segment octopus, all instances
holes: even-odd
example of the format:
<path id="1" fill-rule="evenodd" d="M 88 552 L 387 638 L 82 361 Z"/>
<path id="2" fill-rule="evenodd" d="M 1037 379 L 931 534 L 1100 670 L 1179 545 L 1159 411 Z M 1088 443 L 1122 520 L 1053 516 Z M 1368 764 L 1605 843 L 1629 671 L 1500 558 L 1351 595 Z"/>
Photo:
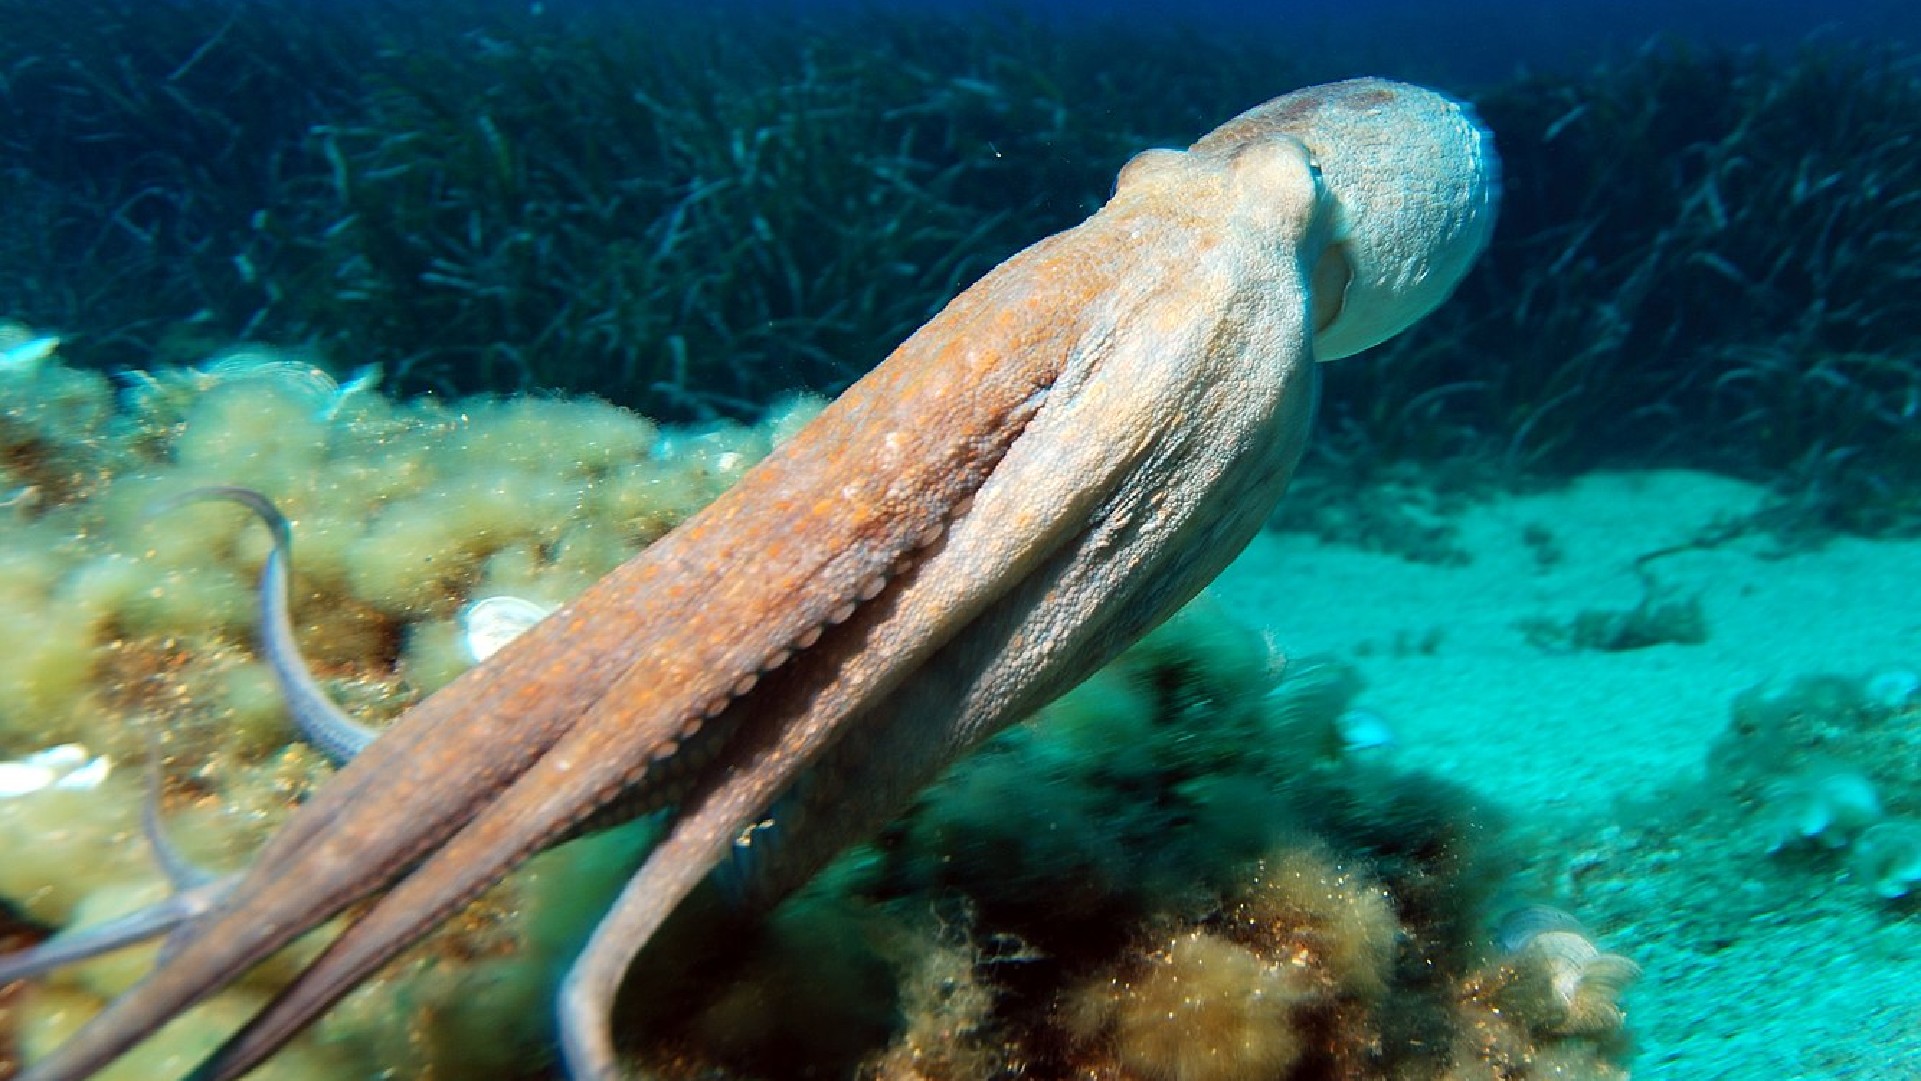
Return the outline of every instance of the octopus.
<path id="1" fill-rule="evenodd" d="M 1072 687 L 1195 595 L 1251 540 L 1279 500 L 1306 442 L 1318 391 L 1318 365 L 1394 336 L 1443 301 L 1487 243 L 1499 195 L 1492 143 L 1465 106 L 1425 89 L 1365 78 L 1288 93 L 1232 119 L 1183 151 L 1146 150 L 1123 167 L 1111 198 L 1084 223 L 1033 244 L 981 278 L 720 499 L 397 721 L 315 794 L 242 872 L 182 917 L 157 968 L 21 1079 L 72 1081 L 102 1069 L 176 1015 L 318 924 L 367 901 L 348 928 L 191 1076 L 218 1081 L 245 1074 L 386 961 L 540 849 L 636 813 L 671 808 L 669 828 L 601 921 L 559 992 L 560 1050 L 571 1077 L 601 1081 L 618 1076 L 608 1008 L 630 962 L 690 891 L 776 806 L 781 841 L 745 864 L 744 893 L 766 903 L 794 889 L 843 847 L 871 833 L 953 759 Z"/>

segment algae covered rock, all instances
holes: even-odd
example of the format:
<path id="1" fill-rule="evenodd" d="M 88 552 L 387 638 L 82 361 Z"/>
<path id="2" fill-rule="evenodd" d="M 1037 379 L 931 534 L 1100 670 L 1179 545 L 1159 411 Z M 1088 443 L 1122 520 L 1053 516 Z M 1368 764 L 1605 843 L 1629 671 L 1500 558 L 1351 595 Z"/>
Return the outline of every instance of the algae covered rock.
<path id="1" fill-rule="evenodd" d="M 234 869 L 331 769 L 318 754 L 296 741 L 271 675 L 255 649 L 256 582 L 270 542 L 244 513 L 224 505 L 178 505 L 179 494 L 212 483 L 262 489 L 294 522 L 294 630 L 328 692 L 370 721 L 392 715 L 475 660 L 440 643 L 476 597 L 510 592 L 557 605 L 716 494 L 814 406 L 789 402 L 763 429 L 735 425 L 677 434 L 600 401 L 527 398 L 395 403 L 357 379 L 343 387 L 305 355 L 251 346 L 222 352 L 199 367 L 132 373 L 118 392 L 101 376 L 69 370 L 52 354 L 1 372 L 0 543 L 0 757 L 12 758 L 0 802 L 0 901 L 20 922 L 50 931 L 83 928 L 163 896 L 167 890 L 140 828 L 141 762 L 153 747 L 162 761 L 164 829 L 192 862 L 216 871 Z M 352 995 L 269 1067 L 284 1078 L 354 1077 L 378 1070 L 446 1078 L 495 1076 L 543 1057 L 557 973 L 643 851 L 650 835 L 645 822 L 543 855 Z M 58 972 L 24 989 L 5 1037 L 30 1062 L 147 969 L 152 944 Z M 269 963 L 119 1065 L 130 1076 L 164 1078 L 197 1060 L 287 978 L 287 966 Z"/>

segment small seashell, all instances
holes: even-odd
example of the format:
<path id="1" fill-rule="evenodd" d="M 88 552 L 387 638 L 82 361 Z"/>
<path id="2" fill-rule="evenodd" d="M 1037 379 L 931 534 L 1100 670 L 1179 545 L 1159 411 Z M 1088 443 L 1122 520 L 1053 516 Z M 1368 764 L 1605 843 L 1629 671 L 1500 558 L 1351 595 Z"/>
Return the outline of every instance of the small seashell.
<path id="1" fill-rule="evenodd" d="M 1366 752 L 1390 747 L 1397 742 L 1392 728 L 1384 718 L 1374 711 L 1362 708 L 1350 708 L 1337 716 L 1334 723 L 1344 753 Z"/>
<path id="2" fill-rule="evenodd" d="M 1871 704 L 1891 710 L 1900 710 L 1921 696 L 1921 675 L 1912 670 L 1896 668 L 1881 671 L 1867 678 L 1862 693 Z"/>
<path id="3" fill-rule="evenodd" d="M 15 797 L 46 788 L 52 785 L 58 776 L 52 769 L 19 761 L 0 762 L 0 798 Z"/>
<path id="4" fill-rule="evenodd" d="M 1617 1000 L 1641 974 L 1640 966 L 1625 956 L 1601 951 L 1573 916 L 1548 906 L 1532 905 L 1508 914 L 1496 935 L 1515 967 L 1533 972 L 1549 988 L 1554 1016 L 1544 1019 L 1546 1031 L 1568 1036 L 1596 1037 L 1619 1031 L 1626 1020 Z"/>
<path id="5" fill-rule="evenodd" d="M 199 390 L 206 391 L 222 385 L 251 382 L 271 383 L 303 400 L 318 420 L 331 421 L 337 418 L 350 400 L 377 390 L 382 376 L 382 367 L 376 364 L 357 369 L 345 385 L 341 385 L 325 370 L 310 362 L 291 358 L 280 350 L 258 345 L 240 345 L 227 350 L 198 368 Z"/>
<path id="6" fill-rule="evenodd" d="M 1575 916 L 1549 905 L 1531 904 L 1512 910 L 1502 917 L 1496 930 L 1496 940 L 1503 952 L 1517 954 L 1525 950 L 1534 939 L 1545 934 L 1567 932 L 1585 935 L 1585 929 Z"/>
<path id="7" fill-rule="evenodd" d="M 99 787 L 111 771 L 111 762 L 106 756 L 100 756 L 73 770 L 55 781 L 53 787 L 66 790 L 91 790 Z"/>
<path id="8" fill-rule="evenodd" d="M 463 609 L 460 618 L 464 633 L 463 642 L 467 653 L 477 663 L 486 660 L 552 612 L 554 608 L 518 597 L 499 595 L 473 602 Z"/>
<path id="9" fill-rule="evenodd" d="M 31 372 L 56 351 L 61 343 L 60 336 L 39 333 L 24 324 L 7 320 L 0 320 L 0 372 Z"/>
<path id="10" fill-rule="evenodd" d="M 1787 782 L 1777 782 L 1769 787 L 1766 796 L 1768 810 L 1764 831 L 1768 839 L 1767 852 L 1772 855 L 1802 841 L 1818 841 L 1834 823 L 1832 811 L 1816 792 Z"/>
<path id="11" fill-rule="evenodd" d="M 61 338 L 54 335 L 42 335 L 16 344 L 0 347 L 0 372 L 27 372 L 36 369 L 46 359 L 54 354 L 61 342 Z"/>
<path id="12" fill-rule="evenodd" d="M 1921 885 L 1921 821 L 1897 817 L 1890 818 L 1867 829 L 1856 840 L 1851 853 L 1853 872 L 1867 882 L 1877 895 L 1889 901 L 1905 897 Z"/>
<path id="13" fill-rule="evenodd" d="M 256 381 L 276 383 L 311 403 L 316 413 L 324 411 L 340 394 L 339 384 L 327 373 L 313 364 L 287 358 L 279 350 L 255 345 L 240 345 L 227 350 L 201 366 L 198 370 L 214 385 Z"/>
<path id="14" fill-rule="evenodd" d="M 1829 849 L 1845 847 L 1854 836 L 1881 818 L 1883 810 L 1871 782 L 1858 773 L 1829 764 L 1816 764 L 1771 784 L 1766 791 L 1761 823 L 1771 854 L 1806 841 Z"/>
<path id="15" fill-rule="evenodd" d="M 0 798 L 17 797 L 48 788 L 89 790 L 97 787 L 111 771 L 111 761 L 105 756 L 90 758 L 85 748 L 77 744 L 64 744 L 43 750 L 12 761 L 0 762 Z"/>

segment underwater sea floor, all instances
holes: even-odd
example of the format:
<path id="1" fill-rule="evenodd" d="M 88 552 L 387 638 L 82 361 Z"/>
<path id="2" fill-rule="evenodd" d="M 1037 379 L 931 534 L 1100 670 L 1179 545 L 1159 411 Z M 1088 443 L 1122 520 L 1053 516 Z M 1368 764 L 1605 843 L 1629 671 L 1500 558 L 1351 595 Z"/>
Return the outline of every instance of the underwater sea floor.
<path id="1" fill-rule="evenodd" d="M 826 1032 L 816 1075 L 959 1079 L 1024 1075 L 1234 1079 L 1262 1075 L 1574 1078 L 1884 1078 L 1921 1074 L 1921 675 L 1921 620 L 1910 585 L 1921 543 L 1808 537 L 1772 530 L 1763 489 L 1698 473 L 1595 474 L 1521 494 L 1463 498 L 1434 476 L 1351 489 L 1303 476 L 1284 530 L 1262 534 L 1202 602 L 929 790 L 876 847 L 851 854 L 768 922 L 676 1017 L 643 1018 L 639 1054 L 678 1076 L 786 1076 L 790 1036 Z M 94 765 L 0 798 L 0 938 L 21 946 L 34 928 L 83 926 L 152 900 L 163 888 L 138 833 L 144 777 L 123 767 L 161 744 L 165 830 L 206 867 L 236 867 L 330 772 L 315 751 L 289 737 L 278 693 L 251 645 L 266 531 L 233 507 L 169 503 L 198 484 L 239 482 L 265 490 L 296 521 L 295 604 L 302 644 L 335 698 L 377 723 L 473 664 L 479 597 L 546 611 L 703 505 L 820 407 L 796 400 L 753 428 L 671 431 L 601 403 L 535 399 L 394 403 L 273 350 L 237 349 L 200 368 L 156 371 L 121 388 L 53 362 L 13 372 L 0 413 L 13 488 L 0 537 L 0 750 L 13 756 L 65 744 Z M 262 1074 L 297 1081 L 357 1075 L 492 1077 L 542 1059 L 553 978 L 646 845 L 645 822 L 543 855 L 352 995 Z M 151 946 L 0 993 L 0 1067 L 42 1054 L 145 970 Z M 201 1057 L 292 970 L 266 965 L 125 1063 L 123 1077 L 169 1076 Z M 1264 1048 L 1266 1068 L 1186 1070 L 1199 1024 L 1220 1048 Z M 1586 926 L 1579 935 L 1525 907 L 1544 903 Z M 1636 1055 L 1617 1054 L 1621 987 Z M 717 1074 L 702 1054 L 761 1048 Z M 1515 947 L 1504 910 L 1534 929 Z"/>
<path id="2" fill-rule="evenodd" d="M 1788 782 L 1755 797 L 1726 778 L 1731 705 L 1743 692 L 1778 695 L 1801 679 L 1831 672 L 1882 694 L 1904 694 L 1904 674 L 1921 670 L 1921 610 L 1913 587 L 1921 542 L 1838 538 L 1796 552 L 1767 535 L 1722 529 L 1763 505 L 1762 489 L 1719 476 L 1673 471 L 1588 474 L 1563 487 L 1486 502 L 1447 518 L 1446 559 L 1422 562 L 1292 532 L 1265 532 L 1214 588 L 1236 617 L 1263 630 L 1289 655 L 1332 653 L 1355 660 L 1369 682 L 1357 703 L 1377 713 L 1395 737 L 1384 753 L 1472 787 L 1507 813 L 1526 846 L 1524 881 L 1581 916 L 1605 948 L 1632 956 L 1645 971 L 1623 1002 L 1638 1046 L 1631 1068 L 1641 1078 L 1921 1078 L 1921 906 L 1879 895 L 1843 839 L 1800 837 L 1806 826 L 1780 825 Z M 1771 770 L 1869 771 L 1859 733 L 1841 733 L 1825 747 L 1818 736 L 1767 752 Z M 1884 767 L 1915 775 L 1911 708 L 1886 735 Z M 1702 640 L 1649 642 L 1670 633 Z"/>

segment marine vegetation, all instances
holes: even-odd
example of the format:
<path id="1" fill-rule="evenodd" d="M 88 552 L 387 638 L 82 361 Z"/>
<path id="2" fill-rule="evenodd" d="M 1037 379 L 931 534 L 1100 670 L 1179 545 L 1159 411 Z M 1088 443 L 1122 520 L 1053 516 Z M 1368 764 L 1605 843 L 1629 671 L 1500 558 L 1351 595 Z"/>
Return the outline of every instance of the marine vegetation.
<path id="1" fill-rule="evenodd" d="M 254 583 L 269 550 L 266 533 L 230 507 L 194 504 L 154 513 L 158 501 L 211 481 L 243 482 L 268 492 L 299 523 L 294 608 L 300 642 L 328 693 L 377 724 L 473 665 L 467 632 L 476 601 L 501 595 L 560 602 L 709 501 L 819 409 L 818 401 L 784 405 L 759 425 L 670 430 L 593 400 L 509 399 L 397 403 L 375 392 L 350 393 L 297 355 L 252 347 L 225 351 L 197 368 L 151 370 L 115 383 L 51 357 L 0 376 L 0 472 L 6 477 L 0 527 L 0 695 L 0 890 L 5 938 L 20 947 L 53 927 L 79 931 L 155 900 L 167 889 L 140 829 L 149 741 L 164 759 L 161 832 L 194 864 L 216 873 L 235 869 L 332 770 L 321 753 L 290 738 L 285 705 L 255 640 Z M 375 1069 L 487 1078 L 541 1057 L 551 1038 L 547 1010 L 559 972 L 650 839 L 644 824 L 544 856 L 354 995 L 263 1076 L 356 1077 Z M 152 948 L 116 954 L 4 992 L 5 1063 L 40 1058 L 152 964 Z M 203 1057 L 318 944 L 309 942 L 189 1015 L 123 1069 L 149 1079 Z"/>
<path id="2" fill-rule="evenodd" d="M 1095 1068 L 1117 1078 L 1214 1078 L 1258 1060 L 1291 1077 L 1618 1078 L 1628 1049 L 1619 1023 L 1570 1027 L 1553 973 L 1561 953 L 1524 948 L 1496 902 L 1519 855 L 1500 820 L 1455 786 L 1401 769 L 1343 737 L 1344 718 L 1367 698 L 1364 675 L 1342 661 L 1282 656 L 1202 598 L 1055 705 L 958 766 L 870 845 L 852 851 L 767 920 L 750 920 L 724 893 L 705 893 L 643 960 L 635 987 L 678 986 L 679 995 L 631 994 L 621 1008 L 626 1058 L 647 1076 L 788 1077 L 797 1064 L 828 1075 L 973 1080 L 1024 1067 L 1032 1077 Z M 11 755 L 53 740 L 81 740 L 106 777 L 78 777 L 74 750 L 47 757 L 43 785 L 0 802 L 0 890 L 18 918 L 11 931 L 87 925 L 155 898 L 164 887 L 140 840 L 141 760 L 150 735 L 166 756 L 163 833 L 207 867 L 234 867 L 332 772 L 321 755 L 296 742 L 253 641 L 251 588 L 266 550 L 264 531 L 217 503 L 148 515 L 151 498 L 204 480 L 203 452 L 255 445 L 226 476 L 266 486 L 299 515 L 294 582 L 300 635 L 331 694 L 385 716 L 471 664 L 461 633 L 471 600 L 510 591 L 558 599 L 579 584 L 580 546 L 557 538 L 604 535 L 617 559 L 705 501 L 795 425 L 791 410 L 758 429 L 670 431 L 591 401 L 519 400 L 397 404 L 368 393 L 316 412 L 336 391 L 295 358 L 254 351 L 251 364 L 155 372 L 118 393 L 99 375 L 43 365 L 7 414 L 33 476 L 87 476 L 15 506 L 1 534 L 9 563 L 52 591 L 13 597 L 20 642 L 45 637 L 73 679 L 47 684 L 38 722 L 0 729 Z M 409 1076 L 489 1078 L 536 1069 L 550 1036 L 544 1004 L 560 968 L 655 832 L 645 823 L 545 855 L 382 972 L 266 1066 L 260 1077 L 320 1079 L 391 1070 Z M 4 993 L 10 1054 L 39 1058 L 152 963 L 145 949 L 103 959 Z M 149 1078 L 203 1056 L 319 946 L 309 941 L 194 1012 L 124 1066 Z M 540 535 L 483 493 L 544 487 L 571 493 Z M 468 525 L 432 535 L 397 527 L 435 505 Z M 343 575 L 330 551 L 358 543 L 375 574 Z M 1196 1028 L 1173 1034 L 1152 1004 L 1171 995 Z M 391 589 L 443 561 L 455 566 L 430 589 Z M 95 419 L 91 426 L 52 423 L 28 401 Z"/>
<path id="3" fill-rule="evenodd" d="M 1845 871 L 1865 896 L 1893 900 L 1906 896 L 1921 877 L 1921 776 L 1915 769 L 1913 722 L 1921 707 L 1909 669 L 1889 668 L 1864 674 L 1817 673 L 1745 690 L 1731 702 L 1729 728 L 1710 752 L 1714 778 L 1749 816 L 1750 847 L 1773 857 L 1785 874 Z"/>
<path id="4" fill-rule="evenodd" d="M 1295 81 L 1269 49 L 1217 49 L 1197 68 L 1162 37 L 1111 27 L 1065 36 L 1018 21 L 879 14 L 797 27 L 774 15 L 742 21 L 677 3 L 590 5 L 543 19 L 522 2 L 428 5 L 373 0 L 346 10 L 230 0 L 80 0 L 51 9 L 23 0 L 0 0 L 0 23 L 18 30 L 0 45 L 0 195 L 21 212 L 8 220 L 55 225 L 0 233 L 0 264 L 32 271 L 0 284 L 0 309 L 42 326 L 92 330 L 67 342 L 70 361 L 105 368 L 189 362 L 237 338 L 314 344 L 341 363 L 378 364 L 399 392 L 592 392 L 664 419 L 746 418 L 782 392 L 839 390 L 874 364 L 962 288 L 1024 244 L 1077 222 L 1106 198 L 1119 165 L 1143 145 L 1170 145 Z M 1126 80 L 1109 75 L 1115 54 L 1131 56 Z"/>
<path id="5" fill-rule="evenodd" d="M 1920 368 L 1912 348 L 1921 323 L 1912 270 L 1921 260 L 1921 152 L 1909 120 L 1921 107 L 1921 78 L 1909 57 L 1842 45 L 1809 46 L 1790 55 L 1702 50 L 1664 41 L 1590 73 L 1536 75 L 1476 95 L 1509 165 L 1504 217 L 1488 256 L 1451 308 L 1414 334 L 1329 377 L 1335 436 L 1368 460 L 1474 451 L 1513 469 L 1579 470 L 1599 465 L 1688 464 L 1771 480 L 1801 523 L 1876 532 L 1921 525 Z"/>
<path id="6" fill-rule="evenodd" d="M 70 361 L 107 369 L 196 361 L 237 338 L 313 345 L 339 369 L 375 363 L 398 393 L 573 390 L 669 419 L 748 418 L 778 393 L 841 389 L 962 288 L 1029 238 L 1068 226 L 1104 199 L 1116 168 L 1140 145 L 1173 145 L 1206 122 L 1322 72 L 1284 41 L 1201 39 L 1116 26 L 868 12 L 856 22 L 723 21 L 675 4 L 593 6 L 544 20 L 522 3 L 301 5 L 293 18 L 278 3 L 0 0 L 0 163 L 0 199 L 49 229 L 0 229 L 0 309 L 65 334 Z M 1601 67 L 1452 90 L 1474 99 L 1511 159 L 1506 213 L 1486 260 L 1440 319 L 1328 377 L 1326 437 L 1307 463 L 1343 492 L 1399 463 L 1480 462 L 1482 484 L 1650 459 L 1728 470 L 1776 484 L 1789 526 L 1882 532 L 1921 521 L 1913 268 L 1921 259 L 1921 148 L 1909 137 L 1921 90 L 1908 57 L 1830 42 L 1779 55 L 1660 42 Z"/>

